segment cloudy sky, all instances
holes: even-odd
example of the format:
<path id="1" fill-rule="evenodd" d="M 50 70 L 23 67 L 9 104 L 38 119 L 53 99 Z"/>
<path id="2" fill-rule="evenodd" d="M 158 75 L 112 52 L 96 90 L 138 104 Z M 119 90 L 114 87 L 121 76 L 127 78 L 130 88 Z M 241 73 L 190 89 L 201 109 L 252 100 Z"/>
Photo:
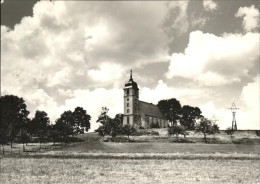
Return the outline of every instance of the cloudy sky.
<path id="1" fill-rule="evenodd" d="M 113 116 L 117 113 L 123 113 L 123 85 L 129 78 L 129 70 L 133 68 L 133 78 L 138 83 L 140 90 L 140 100 L 151 102 L 155 104 L 161 99 L 176 98 L 184 105 L 199 106 L 206 117 L 210 118 L 214 115 L 218 119 L 217 123 L 223 129 L 231 125 L 232 114 L 228 109 L 234 101 L 238 108 L 237 117 L 238 129 L 259 129 L 259 6 L 257 1 L 173 1 L 115 1 L 111 2 L 105 1 L 92 2 L 88 1 L 29 1 L 1 0 L 1 95 L 13 94 L 24 98 L 32 117 L 37 109 L 46 111 L 53 122 L 66 110 L 73 110 L 77 106 L 82 106 L 92 117 L 92 131 L 98 126 L 96 120 L 103 106 L 107 106 L 110 110 L 110 115 Z"/>

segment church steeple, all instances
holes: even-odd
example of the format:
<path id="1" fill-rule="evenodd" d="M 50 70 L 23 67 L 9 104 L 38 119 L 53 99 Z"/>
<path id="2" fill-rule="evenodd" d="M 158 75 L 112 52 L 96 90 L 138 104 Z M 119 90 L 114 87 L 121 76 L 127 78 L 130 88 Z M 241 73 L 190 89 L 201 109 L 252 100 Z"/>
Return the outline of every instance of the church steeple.
<path id="1" fill-rule="evenodd" d="M 130 71 L 130 80 L 134 80 L 132 78 L 132 68 Z"/>
<path id="2" fill-rule="evenodd" d="M 132 87 L 135 89 L 139 90 L 136 82 L 134 82 L 132 75 L 132 68 L 130 71 L 130 77 L 126 84 L 125 83 L 125 87 L 131 86 Z"/>

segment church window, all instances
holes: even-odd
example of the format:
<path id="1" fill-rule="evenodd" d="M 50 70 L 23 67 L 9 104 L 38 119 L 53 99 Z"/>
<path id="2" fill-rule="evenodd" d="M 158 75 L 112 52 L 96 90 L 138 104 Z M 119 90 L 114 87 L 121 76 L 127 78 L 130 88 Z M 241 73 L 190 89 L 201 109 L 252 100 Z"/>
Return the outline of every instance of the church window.
<path id="1" fill-rule="evenodd" d="M 127 103 L 127 107 L 129 107 L 129 103 Z"/>
<path id="2" fill-rule="evenodd" d="M 129 89 L 127 89 L 127 95 L 129 95 Z"/>
<path id="3" fill-rule="evenodd" d="M 129 113 L 129 109 L 127 109 L 127 113 Z"/>
<path id="4" fill-rule="evenodd" d="M 129 124 L 129 117 L 127 117 L 127 124 Z"/>
<path id="5" fill-rule="evenodd" d="M 127 98 L 127 101 L 129 101 L 129 98 Z"/>

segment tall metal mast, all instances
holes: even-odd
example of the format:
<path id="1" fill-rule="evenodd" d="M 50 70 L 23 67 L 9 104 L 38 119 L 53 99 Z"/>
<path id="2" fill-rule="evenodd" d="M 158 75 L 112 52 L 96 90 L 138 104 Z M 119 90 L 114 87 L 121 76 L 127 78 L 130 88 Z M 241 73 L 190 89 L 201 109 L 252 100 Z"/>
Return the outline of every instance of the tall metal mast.
<path id="1" fill-rule="evenodd" d="M 233 116 L 232 123 L 232 128 L 231 126 L 232 130 L 237 130 L 237 125 L 235 116 L 236 114 L 236 110 L 240 108 L 238 108 L 236 107 L 234 101 L 231 107 L 232 108 L 228 108 L 231 110 Z"/>

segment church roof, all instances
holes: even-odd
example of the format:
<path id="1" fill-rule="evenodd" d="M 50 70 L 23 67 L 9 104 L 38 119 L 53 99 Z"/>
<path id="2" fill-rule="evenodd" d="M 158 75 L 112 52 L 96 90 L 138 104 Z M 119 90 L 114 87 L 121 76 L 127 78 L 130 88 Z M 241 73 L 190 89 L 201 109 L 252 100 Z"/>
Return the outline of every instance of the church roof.
<path id="1" fill-rule="evenodd" d="M 146 115 L 162 119 L 166 119 L 165 117 L 160 110 L 157 105 L 154 105 L 154 104 L 141 101 L 139 101 L 139 108 L 140 112 L 145 114 Z"/>
<path id="2" fill-rule="evenodd" d="M 133 88 L 138 90 L 139 89 L 137 83 L 130 79 L 125 85 L 125 87 L 133 87 Z"/>

